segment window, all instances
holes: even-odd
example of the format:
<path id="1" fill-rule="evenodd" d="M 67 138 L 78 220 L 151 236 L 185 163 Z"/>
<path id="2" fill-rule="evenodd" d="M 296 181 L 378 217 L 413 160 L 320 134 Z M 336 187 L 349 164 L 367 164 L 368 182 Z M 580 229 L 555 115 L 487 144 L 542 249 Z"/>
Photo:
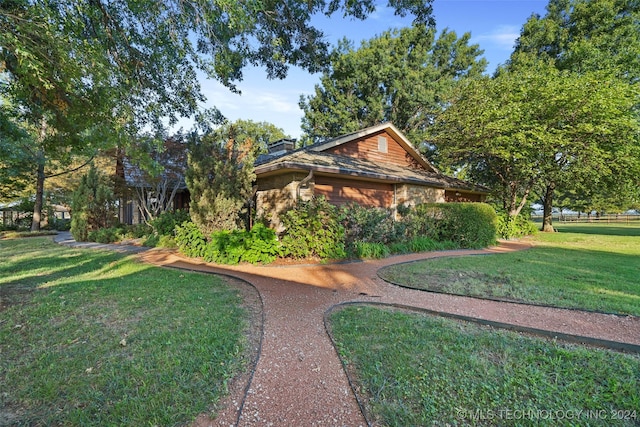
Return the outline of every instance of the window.
<path id="1" fill-rule="evenodd" d="M 378 151 L 382 153 L 387 153 L 388 148 L 387 145 L 387 138 L 382 136 L 379 136 L 378 139 Z"/>

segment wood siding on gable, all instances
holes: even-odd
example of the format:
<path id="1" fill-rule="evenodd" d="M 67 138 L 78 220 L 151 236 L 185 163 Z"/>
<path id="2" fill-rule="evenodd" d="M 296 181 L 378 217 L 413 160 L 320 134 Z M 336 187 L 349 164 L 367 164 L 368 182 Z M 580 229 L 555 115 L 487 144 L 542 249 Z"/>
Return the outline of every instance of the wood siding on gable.
<path id="1" fill-rule="evenodd" d="M 388 208 L 392 206 L 394 202 L 394 189 L 393 184 L 378 183 L 349 180 L 333 177 L 318 176 L 315 180 L 315 187 L 314 194 L 323 196 L 332 204 L 340 206 L 350 202 L 354 202 L 364 206 L 373 207 L 381 207 Z"/>
<path id="2" fill-rule="evenodd" d="M 425 169 L 413 157 L 409 155 L 403 147 L 385 131 L 382 131 L 369 136 L 363 139 L 358 139 L 324 150 L 324 152 L 339 155 L 365 159 L 377 163 L 382 163 L 393 164 L 401 166 L 407 166 L 418 169 Z M 387 148 L 386 152 L 379 152 L 378 139 L 381 136 L 387 139 Z"/>

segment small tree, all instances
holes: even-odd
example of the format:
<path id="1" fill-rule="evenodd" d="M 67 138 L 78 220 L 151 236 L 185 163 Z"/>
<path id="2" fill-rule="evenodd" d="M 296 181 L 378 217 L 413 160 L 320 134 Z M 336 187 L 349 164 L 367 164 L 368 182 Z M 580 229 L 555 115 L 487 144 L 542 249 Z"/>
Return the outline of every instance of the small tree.
<path id="1" fill-rule="evenodd" d="M 113 225 L 116 221 L 116 211 L 113 193 L 111 189 L 106 183 L 104 177 L 92 166 L 88 173 L 82 177 L 79 187 L 73 194 L 72 211 L 71 232 L 74 238 L 78 241 L 86 241 L 90 232 L 103 228 L 107 228 Z"/>
<path id="2" fill-rule="evenodd" d="M 136 184 L 134 188 L 139 210 L 146 223 L 150 224 L 162 214 L 167 211 L 172 211 L 174 199 L 178 191 L 184 184 L 184 171 L 187 165 L 187 145 L 180 135 L 165 139 L 162 149 L 153 146 L 153 141 L 143 139 L 140 143 L 140 149 L 149 153 L 150 164 L 132 168 L 135 178 Z"/>
<path id="3" fill-rule="evenodd" d="M 236 142 L 235 132 L 233 127 L 226 132 L 214 131 L 202 136 L 193 135 L 190 144 L 186 182 L 191 195 L 190 210 L 191 218 L 204 233 L 209 234 L 215 231 L 228 230 L 234 230 L 243 227 L 243 214 L 247 213 L 245 207 L 250 201 L 252 196 L 252 184 L 255 179 L 253 146 L 251 138 Z"/>

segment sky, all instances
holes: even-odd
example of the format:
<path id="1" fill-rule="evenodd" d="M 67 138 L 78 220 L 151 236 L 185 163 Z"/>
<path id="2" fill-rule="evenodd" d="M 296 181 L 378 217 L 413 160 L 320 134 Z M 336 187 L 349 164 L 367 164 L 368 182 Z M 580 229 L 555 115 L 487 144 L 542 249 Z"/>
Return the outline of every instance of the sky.
<path id="1" fill-rule="evenodd" d="M 314 86 L 320 82 L 320 74 L 313 74 L 297 68 L 291 68 L 285 80 L 267 80 L 265 70 L 258 68 L 247 68 L 244 72 L 244 79 L 237 85 L 242 95 L 236 95 L 215 81 L 201 79 L 202 90 L 207 99 L 204 108 L 215 106 L 231 121 L 240 119 L 271 123 L 282 129 L 292 138 L 299 138 L 301 134 L 300 124 L 303 114 L 298 104 L 301 95 L 314 94 Z M 534 13 L 544 15 L 548 0 L 434 0 L 433 5 L 437 33 L 446 28 L 454 31 L 460 36 L 466 32 L 471 32 L 471 44 L 477 44 L 485 51 L 484 56 L 489 63 L 486 72 L 491 74 L 497 66 L 506 62 L 511 54 L 516 39 L 524 23 Z M 318 17 L 312 22 L 323 31 L 332 44 L 345 37 L 353 41 L 357 48 L 362 40 L 368 40 L 390 29 L 411 26 L 411 17 L 401 18 L 394 15 L 392 10 L 380 8 L 365 21 L 343 19 L 336 14 L 330 18 Z M 191 127 L 187 122 L 180 122 L 178 126 Z"/>

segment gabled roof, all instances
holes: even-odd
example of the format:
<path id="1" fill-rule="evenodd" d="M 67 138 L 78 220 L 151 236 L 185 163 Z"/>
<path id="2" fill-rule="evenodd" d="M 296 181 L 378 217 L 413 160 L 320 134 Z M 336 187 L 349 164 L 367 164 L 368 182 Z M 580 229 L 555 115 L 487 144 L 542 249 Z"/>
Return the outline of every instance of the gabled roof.
<path id="1" fill-rule="evenodd" d="M 390 122 L 386 122 L 373 126 L 348 134 L 343 135 L 329 140 L 314 144 L 308 148 L 314 151 L 324 151 L 352 141 L 366 137 L 385 130 L 394 140 L 404 148 L 407 153 L 426 169 L 438 173 L 437 169 L 425 158 L 407 138 L 405 135 Z"/>
<path id="2" fill-rule="evenodd" d="M 346 178 L 393 183 L 406 183 L 446 189 L 457 189 L 480 193 L 487 193 L 488 189 L 440 173 L 431 163 L 418 152 L 410 141 L 394 126 L 390 123 L 385 123 L 305 147 L 287 153 L 274 156 L 261 156 L 256 163 L 255 173 L 259 177 L 265 177 L 293 171 L 313 172 L 317 174 L 334 175 L 340 175 Z M 365 138 L 381 131 L 385 131 L 392 137 L 425 169 L 415 168 L 388 163 L 379 163 L 367 159 L 329 153 L 325 150 L 359 139 Z"/>

